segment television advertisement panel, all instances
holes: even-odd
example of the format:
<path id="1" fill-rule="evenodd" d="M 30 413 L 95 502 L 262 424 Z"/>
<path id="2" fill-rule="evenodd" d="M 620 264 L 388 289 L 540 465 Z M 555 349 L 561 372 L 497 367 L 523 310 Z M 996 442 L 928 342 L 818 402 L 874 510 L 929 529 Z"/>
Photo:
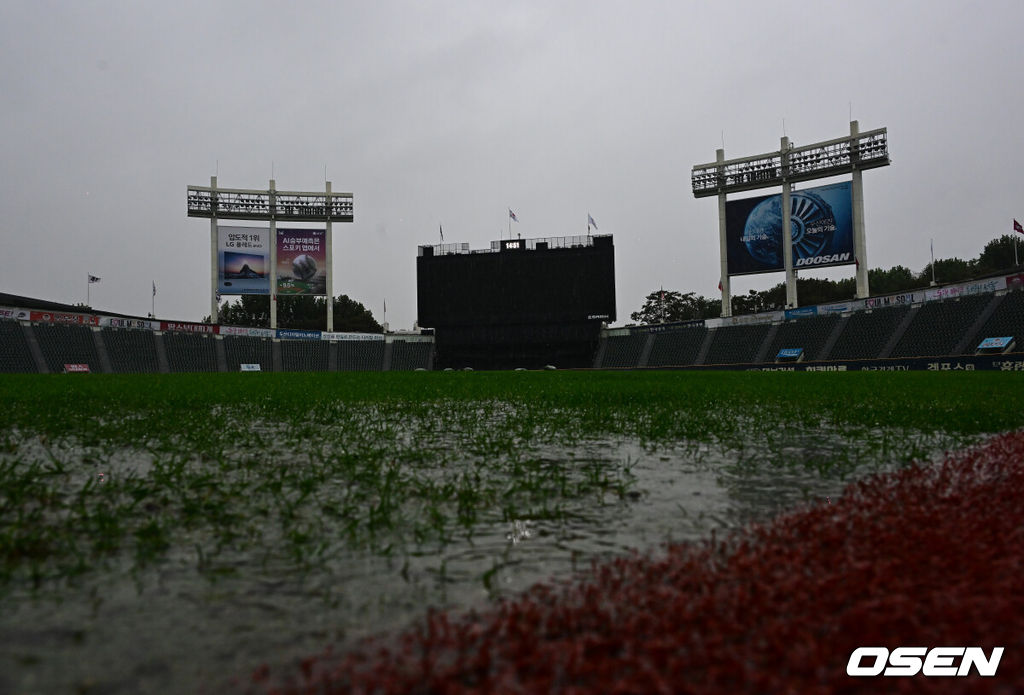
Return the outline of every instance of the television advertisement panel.
<path id="1" fill-rule="evenodd" d="M 282 295 L 305 295 L 326 296 L 326 258 L 325 229 L 277 229 L 277 294 Z"/>
<path id="2" fill-rule="evenodd" d="M 847 182 L 793 191 L 790 196 L 791 227 L 794 269 L 835 266 L 855 263 L 853 247 L 852 198 L 851 182 Z M 782 240 L 782 195 L 776 194 L 728 201 L 726 207 L 726 226 L 729 276 L 784 271 Z"/>
<path id="3" fill-rule="evenodd" d="M 218 226 L 218 290 L 221 294 L 228 295 L 254 294 L 263 295 L 269 294 L 269 229 L 265 228 L 228 226 Z"/>

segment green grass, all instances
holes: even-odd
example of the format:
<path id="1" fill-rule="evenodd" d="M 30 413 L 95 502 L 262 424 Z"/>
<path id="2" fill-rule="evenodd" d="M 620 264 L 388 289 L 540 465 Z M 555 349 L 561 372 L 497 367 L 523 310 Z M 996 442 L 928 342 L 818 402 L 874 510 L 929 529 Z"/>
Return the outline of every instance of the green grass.
<path id="1" fill-rule="evenodd" d="M 633 479 L 630 461 L 550 460 L 539 449 L 545 446 L 571 451 L 579 442 L 602 437 L 629 438 L 650 449 L 680 448 L 699 459 L 704 444 L 734 454 L 734 470 L 797 466 L 843 477 L 874 461 L 901 462 L 929 454 L 941 434 L 941 444 L 967 442 L 977 435 L 1022 427 L 1024 410 L 1011 406 L 1024 382 L 1019 374 L 844 373 L 832 374 L 530 372 L 460 373 L 3 376 L 0 382 L 0 592 L 10 585 L 37 587 L 113 567 L 146 568 L 171 556 L 192 556 L 196 572 L 213 579 L 249 566 L 322 569 L 355 551 L 383 556 L 433 553 L 453 542 L 470 542 L 483 525 L 525 519 L 561 519 L 582 505 L 632 499 Z"/>

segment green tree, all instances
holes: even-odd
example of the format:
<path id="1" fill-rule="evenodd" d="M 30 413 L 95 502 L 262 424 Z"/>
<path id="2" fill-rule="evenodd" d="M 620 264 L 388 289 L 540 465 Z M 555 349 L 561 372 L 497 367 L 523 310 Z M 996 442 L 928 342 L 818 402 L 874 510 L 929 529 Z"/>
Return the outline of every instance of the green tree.
<path id="1" fill-rule="evenodd" d="M 869 287 L 873 295 L 895 294 L 921 288 L 922 284 L 910 269 L 902 265 L 898 265 L 886 270 L 878 268 L 869 270 Z"/>
<path id="2" fill-rule="evenodd" d="M 644 304 L 639 311 L 633 312 L 630 317 L 632 321 L 645 325 L 683 321 L 706 318 L 716 315 L 719 311 L 720 303 L 695 294 L 694 292 L 682 293 L 670 290 L 657 290 L 646 296 Z"/>
<path id="3" fill-rule="evenodd" d="M 935 268 L 934 277 L 936 282 L 942 284 L 960 282 L 976 277 L 975 263 L 954 257 L 946 259 L 937 259 L 934 263 Z M 933 280 L 932 263 L 928 263 L 918 276 L 919 286 L 927 285 Z"/>
<path id="4" fill-rule="evenodd" d="M 1016 248 L 1017 244 L 1024 241 L 1020 235 L 1004 235 L 987 243 L 977 260 L 977 270 L 979 276 L 993 275 L 1002 272 L 1010 272 L 1015 266 L 1015 261 L 1024 258 L 1024 249 Z"/>
<path id="5" fill-rule="evenodd" d="M 326 330 L 326 299 L 321 297 L 299 296 L 288 297 L 278 296 L 277 327 L 307 330 Z M 220 323 L 228 325 L 259 327 L 269 327 L 271 297 L 267 295 L 243 295 L 233 303 L 225 301 L 219 308 Z M 381 333 L 384 329 L 374 318 L 371 312 L 360 303 L 343 294 L 334 299 L 334 331 Z M 206 316 L 203 322 L 209 322 L 210 317 Z"/>

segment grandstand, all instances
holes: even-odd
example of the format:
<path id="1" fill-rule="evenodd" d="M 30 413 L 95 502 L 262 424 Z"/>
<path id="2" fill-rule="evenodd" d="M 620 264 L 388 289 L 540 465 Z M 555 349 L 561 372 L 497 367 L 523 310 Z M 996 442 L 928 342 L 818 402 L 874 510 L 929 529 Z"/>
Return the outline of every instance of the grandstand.
<path id="1" fill-rule="evenodd" d="M 2 319 L 0 323 L 0 372 L 7 373 L 33 373 L 37 371 L 37 366 L 31 354 L 28 342 L 25 336 L 25 329 L 15 320 Z"/>
<path id="2" fill-rule="evenodd" d="M 992 369 L 1024 371 L 1024 276 L 1014 275 L 899 295 L 789 311 L 675 324 L 605 329 L 591 351 L 593 368 L 836 369 Z M 239 371 L 243 364 L 258 364 L 261 371 L 307 372 L 326 371 L 396 371 L 435 368 L 436 344 L 431 333 L 346 334 L 237 328 L 60 311 L 62 304 L 48 310 L 39 301 L 16 297 L 11 308 L 0 307 L 0 373 L 57 373 L 85 368 L 96 373 L 158 373 Z M 1010 353 L 977 355 L 980 341 L 992 337 L 1011 338 Z M 777 356 L 781 350 L 803 351 L 800 364 L 778 364 Z M 552 324 L 545 329 L 557 337 L 573 327 Z M 476 346 L 486 353 L 486 341 Z"/>

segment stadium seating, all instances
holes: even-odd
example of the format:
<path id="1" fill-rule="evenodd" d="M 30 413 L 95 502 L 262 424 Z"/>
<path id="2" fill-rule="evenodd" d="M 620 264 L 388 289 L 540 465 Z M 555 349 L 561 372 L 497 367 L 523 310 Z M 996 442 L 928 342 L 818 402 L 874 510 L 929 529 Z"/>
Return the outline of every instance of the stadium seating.
<path id="1" fill-rule="evenodd" d="M 771 324 L 749 324 L 747 325 L 725 326 L 719 327 L 715 332 L 704 364 L 730 364 L 753 363 L 771 327 Z"/>
<path id="2" fill-rule="evenodd" d="M 108 328 L 102 328 L 100 334 L 109 356 L 113 373 L 154 373 L 159 372 L 154 333 L 148 330 L 139 330 Z"/>
<path id="3" fill-rule="evenodd" d="M 37 373 L 37 368 L 30 351 L 29 346 L 24 334 L 24 329 L 18 321 L 3 319 L 0 323 L 0 372 L 7 373 Z"/>
<path id="4" fill-rule="evenodd" d="M 162 336 L 167 356 L 170 372 L 214 372 L 218 371 L 215 340 L 213 336 L 186 333 L 166 332 Z"/>
<path id="5" fill-rule="evenodd" d="M 1015 351 L 1024 351 L 1024 291 L 1017 290 L 1009 293 L 1004 297 L 990 317 L 973 338 L 972 342 L 968 347 L 967 352 L 973 352 L 979 342 L 988 337 L 996 337 L 1013 336 L 1016 342 Z"/>
<path id="6" fill-rule="evenodd" d="M 32 327 L 47 367 L 51 373 L 63 373 L 65 364 L 87 364 L 91 372 L 98 372 L 102 371 L 91 328 L 87 326 L 64 324 L 39 324 Z"/>
<path id="7" fill-rule="evenodd" d="M 391 371 L 412 370 L 419 368 L 427 369 L 430 365 L 430 357 L 433 350 L 433 343 L 426 341 L 416 341 L 394 340 L 392 344 Z"/>
<path id="8" fill-rule="evenodd" d="M 328 371 L 328 353 L 329 345 L 326 341 L 314 340 L 285 340 L 280 342 L 282 362 L 282 370 L 293 372 Z"/>
<path id="9" fill-rule="evenodd" d="M 909 305 L 902 305 L 894 307 L 878 308 L 869 311 L 862 311 L 851 314 L 842 332 L 830 351 L 829 359 L 871 359 L 880 357 L 883 349 L 903 320 L 909 309 Z"/>
<path id="10" fill-rule="evenodd" d="M 600 367 L 604 368 L 623 367 L 636 367 L 649 334 L 645 332 L 637 332 L 624 335 L 609 336 L 606 340 L 606 345 L 603 359 Z"/>
<path id="11" fill-rule="evenodd" d="M 803 358 L 808 361 L 819 359 L 821 351 L 839 320 L 839 314 L 828 315 L 787 321 L 779 326 L 774 338 L 765 356 L 765 361 L 774 361 L 781 348 L 803 348 Z"/>
<path id="12" fill-rule="evenodd" d="M 992 294 L 983 294 L 963 297 L 950 300 L 929 302 L 922 305 L 892 352 L 892 357 L 931 356 L 944 356 L 952 354 L 953 350 L 973 324 L 984 307 L 992 298 Z"/>
<path id="13" fill-rule="evenodd" d="M 707 327 L 699 326 L 654 334 L 654 341 L 648 361 L 648 366 L 654 367 L 663 366 L 688 366 L 694 364 L 708 332 Z"/>
<path id="14" fill-rule="evenodd" d="M 268 372 L 274 371 L 273 366 L 273 345 L 271 339 L 229 335 L 224 337 L 223 341 L 227 362 L 228 371 L 233 372 L 240 371 L 240 364 L 260 364 L 261 371 Z"/>
<path id="15" fill-rule="evenodd" d="M 359 341 L 341 341 L 337 342 L 338 356 L 338 371 L 380 371 L 383 367 L 385 344 L 384 340 L 374 341 L 357 340 Z"/>

